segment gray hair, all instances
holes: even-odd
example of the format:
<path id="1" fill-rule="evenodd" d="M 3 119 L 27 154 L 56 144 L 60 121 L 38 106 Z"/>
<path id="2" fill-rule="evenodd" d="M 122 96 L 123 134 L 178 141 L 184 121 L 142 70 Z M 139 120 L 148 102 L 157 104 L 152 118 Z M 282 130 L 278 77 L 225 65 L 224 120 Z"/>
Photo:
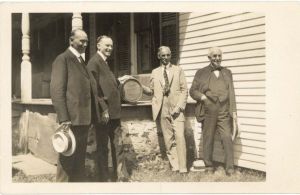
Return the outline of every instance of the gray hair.
<path id="1" fill-rule="evenodd" d="M 222 50 L 218 47 L 211 47 L 210 49 L 209 47 L 208 56 L 209 57 L 211 57 L 214 52 L 216 51 L 220 51 L 222 55 Z"/>
<path id="2" fill-rule="evenodd" d="M 80 29 L 76 29 L 72 30 L 70 34 L 70 38 L 68 39 L 73 40 L 76 33 L 76 32 L 80 31 L 85 33 L 86 35 L 86 32 L 84 30 Z"/>
<path id="3" fill-rule="evenodd" d="M 169 47 L 167 46 L 160 46 L 158 49 L 158 54 L 157 52 L 158 58 L 160 54 L 163 49 L 166 49 L 170 51 L 170 55 L 171 53 L 171 51 Z"/>
<path id="4" fill-rule="evenodd" d="M 97 43 L 101 42 L 103 39 L 108 38 L 106 39 L 111 39 L 111 40 L 113 39 L 109 36 L 105 35 L 100 35 L 102 36 L 98 36 L 97 39 Z"/>

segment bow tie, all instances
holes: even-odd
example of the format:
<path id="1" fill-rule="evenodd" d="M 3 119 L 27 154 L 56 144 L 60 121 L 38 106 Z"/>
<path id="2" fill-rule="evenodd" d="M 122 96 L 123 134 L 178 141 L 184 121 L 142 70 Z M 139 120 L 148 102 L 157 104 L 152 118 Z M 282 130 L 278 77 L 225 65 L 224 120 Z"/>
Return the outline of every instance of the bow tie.
<path id="1" fill-rule="evenodd" d="M 222 71 L 220 70 L 224 67 L 220 66 L 215 66 L 217 67 L 213 66 L 211 68 L 212 71 L 217 71 L 215 70 Z"/>

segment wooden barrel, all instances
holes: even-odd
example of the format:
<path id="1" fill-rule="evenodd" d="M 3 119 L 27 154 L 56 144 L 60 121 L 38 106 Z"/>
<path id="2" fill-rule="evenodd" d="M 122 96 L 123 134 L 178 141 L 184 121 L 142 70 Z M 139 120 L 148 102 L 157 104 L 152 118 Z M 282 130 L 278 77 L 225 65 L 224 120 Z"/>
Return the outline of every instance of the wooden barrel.
<path id="1" fill-rule="evenodd" d="M 123 101 L 130 103 L 137 103 L 141 98 L 143 94 L 143 89 L 141 84 L 137 79 L 133 78 L 129 78 L 121 83 L 121 97 Z"/>

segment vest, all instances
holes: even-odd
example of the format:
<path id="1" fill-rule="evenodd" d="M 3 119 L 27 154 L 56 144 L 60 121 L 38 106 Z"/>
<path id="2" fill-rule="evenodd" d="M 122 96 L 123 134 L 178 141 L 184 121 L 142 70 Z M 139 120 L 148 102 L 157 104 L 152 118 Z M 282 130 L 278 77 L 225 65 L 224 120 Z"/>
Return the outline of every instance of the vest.
<path id="1" fill-rule="evenodd" d="M 222 103 L 228 100 L 229 96 L 229 91 L 228 87 L 229 87 L 226 83 L 223 77 L 223 74 L 220 72 L 218 79 L 213 72 L 211 72 L 209 84 L 209 89 L 211 92 L 213 97 L 214 97 L 218 98 L 221 103 Z"/>

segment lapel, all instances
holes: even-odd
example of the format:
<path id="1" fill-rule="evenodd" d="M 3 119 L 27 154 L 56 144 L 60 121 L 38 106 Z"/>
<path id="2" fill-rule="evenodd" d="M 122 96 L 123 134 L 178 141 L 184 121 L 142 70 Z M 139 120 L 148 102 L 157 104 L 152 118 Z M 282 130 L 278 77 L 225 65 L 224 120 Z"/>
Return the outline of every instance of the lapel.
<path id="1" fill-rule="evenodd" d="M 97 53 L 96 52 L 97 58 L 97 59 L 100 65 L 101 65 L 100 70 L 101 68 L 103 69 L 99 71 L 103 71 L 107 77 L 111 77 L 111 79 L 116 86 L 118 85 L 116 79 L 114 75 L 111 71 L 109 66 L 107 62 L 105 62 L 103 58 Z"/>
<path id="2" fill-rule="evenodd" d="M 226 68 L 222 68 L 220 72 L 221 73 L 226 84 L 229 84 L 230 83 L 230 79 L 229 75 L 228 75 L 226 70 L 224 69 Z"/>
<path id="3" fill-rule="evenodd" d="M 175 65 L 170 64 L 169 72 L 168 77 L 170 87 L 171 86 L 174 74 L 175 69 L 174 66 Z"/>
<path id="4" fill-rule="evenodd" d="M 85 66 L 81 64 L 78 60 L 76 56 L 68 49 L 67 48 L 68 54 L 68 55 L 71 60 L 78 69 L 88 78 L 89 78 L 89 77 L 87 69 L 86 69 L 82 66 Z"/>
<path id="5" fill-rule="evenodd" d="M 163 73 L 163 69 L 161 65 L 157 70 L 158 78 L 162 87 L 163 87 L 164 81 Z"/>

